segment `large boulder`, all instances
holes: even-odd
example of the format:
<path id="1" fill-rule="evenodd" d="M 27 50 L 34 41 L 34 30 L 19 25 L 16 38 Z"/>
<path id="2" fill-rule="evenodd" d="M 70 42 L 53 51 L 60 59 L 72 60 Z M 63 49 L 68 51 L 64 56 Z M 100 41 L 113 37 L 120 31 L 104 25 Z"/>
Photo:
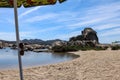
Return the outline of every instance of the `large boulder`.
<path id="1" fill-rule="evenodd" d="M 71 37 L 69 41 L 71 45 L 75 45 L 78 44 L 76 45 L 86 46 L 84 45 L 89 46 L 93 46 L 93 47 L 97 45 L 98 43 L 99 45 L 99 41 L 97 36 L 97 32 L 91 28 L 85 28 L 82 32 L 81 30 L 81 35 L 75 36 L 76 37 Z"/>
<path id="2" fill-rule="evenodd" d="M 96 43 L 96 44 L 99 43 L 98 37 L 97 36 L 97 32 L 95 31 L 91 28 L 85 28 L 82 32 L 82 34 L 84 38 L 85 41 L 90 41 Z"/>
<path id="3" fill-rule="evenodd" d="M 64 42 L 62 41 L 55 41 L 52 45 L 52 47 L 57 46 L 63 46 Z"/>

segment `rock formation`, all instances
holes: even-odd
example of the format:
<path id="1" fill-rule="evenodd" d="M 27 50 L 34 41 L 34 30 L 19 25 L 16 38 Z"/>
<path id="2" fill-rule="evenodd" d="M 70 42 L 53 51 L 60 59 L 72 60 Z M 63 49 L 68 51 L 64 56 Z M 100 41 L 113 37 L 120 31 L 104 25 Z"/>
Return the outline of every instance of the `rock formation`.
<path id="1" fill-rule="evenodd" d="M 97 32 L 91 28 L 85 28 L 82 32 L 81 30 L 81 35 L 79 35 L 75 37 L 71 37 L 69 41 L 71 44 L 74 43 L 78 44 L 79 41 L 81 45 L 85 45 L 94 46 L 97 44 L 99 44 L 99 41 L 97 36 Z"/>
<path id="2" fill-rule="evenodd" d="M 2 42 L 0 40 L 0 49 L 2 49 L 3 45 L 2 47 Z"/>
<path id="3" fill-rule="evenodd" d="M 97 35 L 97 32 L 95 31 L 91 28 L 85 28 L 82 32 L 82 34 L 84 38 L 85 41 L 91 41 L 97 43 L 95 44 L 99 43 Z"/>

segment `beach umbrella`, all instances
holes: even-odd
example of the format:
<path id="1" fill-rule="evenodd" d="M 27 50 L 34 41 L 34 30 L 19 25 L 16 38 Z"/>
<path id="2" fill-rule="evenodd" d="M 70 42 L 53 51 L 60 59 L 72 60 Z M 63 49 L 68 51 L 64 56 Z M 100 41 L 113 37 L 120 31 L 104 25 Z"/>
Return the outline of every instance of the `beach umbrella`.
<path id="1" fill-rule="evenodd" d="M 18 17 L 17 8 L 22 6 L 22 4 L 25 8 L 29 7 L 40 6 L 49 5 L 53 5 L 58 1 L 60 2 L 58 3 L 61 3 L 67 0 L 1 0 L 0 1 L 0 7 L 5 8 L 14 8 L 14 12 L 15 22 L 16 36 L 16 41 L 18 49 L 18 60 L 19 64 L 20 76 L 20 80 L 23 80 L 23 78 L 22 65 L 20 51 L 21 51 L 20 46 L 23 44 L 20 43 L 19 34 L 19 30 Z M 23 53 L 23 50 L 22 51 Z"/>

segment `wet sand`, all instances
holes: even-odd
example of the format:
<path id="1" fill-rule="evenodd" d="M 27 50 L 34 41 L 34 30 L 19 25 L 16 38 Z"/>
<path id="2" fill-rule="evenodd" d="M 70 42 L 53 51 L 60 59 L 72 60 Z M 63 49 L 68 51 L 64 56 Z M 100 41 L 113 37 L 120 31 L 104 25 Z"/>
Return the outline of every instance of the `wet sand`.
<path id="1" fill-rule="evenodd" d="M 109 50 L 101 51 L 95 51 L 91 50 L 93 51 L 83 51 L 71 52 L 78 55 L 80 55 L 80 57 L 73 60 L 61 63 L 49 65 L 37 67 L 35 67 L 24 69 L 24 80 L 120 80 L 120 50 L 113 51 Z M 1 70 L 0 73 L 0 80 L 19 80 L 19 71 L 17 70 Z"/>

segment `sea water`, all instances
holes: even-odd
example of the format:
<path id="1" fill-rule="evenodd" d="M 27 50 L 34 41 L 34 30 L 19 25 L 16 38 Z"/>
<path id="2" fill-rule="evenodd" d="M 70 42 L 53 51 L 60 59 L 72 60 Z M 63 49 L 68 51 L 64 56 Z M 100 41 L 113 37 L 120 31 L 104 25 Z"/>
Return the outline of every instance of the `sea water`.
<path id="1" fill-rule="evenodd" d="M 66 53 L 59 53 L 45 52 L 38 52 L 40 53 L 36 52 L 29 51 L 25 52 L 24 56 L 20 57 L 22 58 L 22 62 L 23 68 L 37 66 L 46 65 L 51 64 L 58 63 L 74 59 L 75 58 L 79 56 L 77 56 L 72 54 Z M 5 49 L 0 49 L 0 69 L 9 69 L 18 68 L 18 52 L 19 51 L 8 48 L 3 48 Z"/>

